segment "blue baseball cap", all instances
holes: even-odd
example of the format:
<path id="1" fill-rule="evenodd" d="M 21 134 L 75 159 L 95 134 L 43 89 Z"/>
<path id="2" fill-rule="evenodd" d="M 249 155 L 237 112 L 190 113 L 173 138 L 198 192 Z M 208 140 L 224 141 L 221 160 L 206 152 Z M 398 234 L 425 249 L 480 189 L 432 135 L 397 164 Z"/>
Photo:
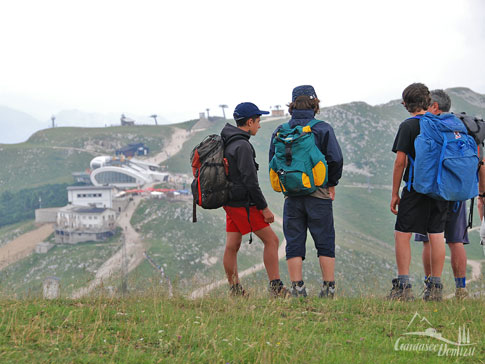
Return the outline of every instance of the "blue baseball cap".
<path id="1" fill-rule="evenodd" d="M 260 110 L 259 109 L 256 105 L 250 102 L 243 102 L 236 106 L 235 110 L 234 111 L 233 116 L 235 120 L 240 120 L 246 118 L 247 118 L 258 115 L 269 114 L 269 112 Z"/>
<path id="2" fill-rule="evenodd" d="M 312 99 L 317 98 L 317 96 L 313 86 L 309 85 L 303 85 L 294 88 L 292 94 L 292 102 L 293 102 L 300 96 L 307 96 L 311 98 Z"/>

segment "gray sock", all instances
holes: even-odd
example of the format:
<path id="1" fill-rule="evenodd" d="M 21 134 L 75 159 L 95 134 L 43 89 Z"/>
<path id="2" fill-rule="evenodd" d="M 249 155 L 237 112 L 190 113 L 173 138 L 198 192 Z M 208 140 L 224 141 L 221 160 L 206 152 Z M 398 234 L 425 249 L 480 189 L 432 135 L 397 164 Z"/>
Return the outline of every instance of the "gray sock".
<path id="1" fill-rule="evenodd" d="M 430 277 L 430 282 L 434 284 L 440 284 L 441 282 L 441 277 Z"/>
<path id="2" fill-rule="evenodd" d="M 408 275 L 398 275 L 398 280 L 400 284 L 406 285 L 410 283 L 410 276 Z"/>

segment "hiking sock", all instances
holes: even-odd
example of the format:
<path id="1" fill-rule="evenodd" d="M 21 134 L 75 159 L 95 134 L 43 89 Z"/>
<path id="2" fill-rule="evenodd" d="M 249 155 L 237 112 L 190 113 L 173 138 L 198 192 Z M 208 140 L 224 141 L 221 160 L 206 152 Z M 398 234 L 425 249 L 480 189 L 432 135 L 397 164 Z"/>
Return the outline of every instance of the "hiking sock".
<path id="1" fill-rule="evenodd" d="M 399 284 L 403 285 L 404 286 L 409 284 L 410 282 L 410 276 L 408 275 L 398 275 L 398 280 Z"/>
<path id="2" fill-rule="evenodd" d="M 455 278 L 455 282 L 456 288 L 465 288 L 466 286 L 466 277 L 458 277 L 460 278 Z"/>
<path id="3" fill-rule="evenodd" d="M 292 288 L 301 287 L 305 286 L 304 285 L 304 281 L 302 280 L 300 281 L 292 281 Z"/>
<path id="4" fill-rule="evenodd" d="M 435 285 L 441 284 L 441 277 L 430 277 L 430 282 Z"/>

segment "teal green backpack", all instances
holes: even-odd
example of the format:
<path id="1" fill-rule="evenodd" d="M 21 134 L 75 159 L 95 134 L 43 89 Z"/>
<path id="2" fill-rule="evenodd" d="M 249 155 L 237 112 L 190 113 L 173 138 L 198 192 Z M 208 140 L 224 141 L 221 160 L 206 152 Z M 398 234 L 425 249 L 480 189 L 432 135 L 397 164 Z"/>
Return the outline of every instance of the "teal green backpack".
<path id="1" fill-rule="evenodd" d="M 274 190 L 278 192 L 282 192 L 286 196 L 300 196 L 310 194 L 317 190 L 317 188 L 325 186 L 327 182 L 327 165 L 325 157 L 316 144 L 311 128 L 321 121 L 314 119 L 305 126 L 297 126 L 292 129 L 288 123 L 283 124 L 273 140 L 275 148 L 275 153 L 269 164 L 271 185 Z"/>

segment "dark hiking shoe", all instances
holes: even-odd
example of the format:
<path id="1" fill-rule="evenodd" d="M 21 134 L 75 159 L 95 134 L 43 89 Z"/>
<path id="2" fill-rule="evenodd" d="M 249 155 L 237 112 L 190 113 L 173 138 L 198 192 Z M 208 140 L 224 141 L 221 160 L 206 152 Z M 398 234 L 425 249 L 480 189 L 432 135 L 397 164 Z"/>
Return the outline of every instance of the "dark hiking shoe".
<path id="1" fill-rule="evenodd" d="M 414 296 L 412 292 L 412 286 L 410 283 L 404 284 L 400 283 L 398 279 L 397 278 L 392 280 L 392 288 L 388 296 L 387 295 L 387 299 L 392 300 L 405 301 L 409 301 L 414 299 Z"/>
<path id="2" fill-rule="evenodd" d="M 458 287 L 460 288 L 456 288 L 455 294 L 455 298 L 459 300 L 465 299 L 468 298 L 469 294 L 467 288 L 465 287 Z"/>
<path id="3" fill-rule="evenodd" d="M 237 284 L 231 285 L 230 288 L 230 296 L 235 297 L 247 297 L 248 295 L 248 294 L 238 282 Z"/>
<path id="4" fill-rule="evenodd" d="M 335 286 L 324 285 L 321 290 L 319 294 L 319 297 L 322 298 L 326 298 L 333 299 L 335 294 Z"/>
<path id="5" fill-rule="evenodd" d="M 441 301 L 443 296 L 443 285 L 440 283 L 436 283 L 428 282 L 425 292 L 423 295 L 423 300 L 428 301 Z"/>
<path id="6" fill-rule="evenodd" d="M 283 286 L 281 288 L 277 290 L 269 289 L 271 295 L 276 298 L 287 298 L 291 297 L 291 295 L 290 290 Z"/>
<path id="7" fill-rule="evenodd" d="M 424 281 L 424 287 L 422 292 L 423 300 L 427 301 L 429 298 L 430 290 L 428 288 L 431 282 L 429 277 L 427 277 Z"/>
<path id="8" fill-rule="evenodd" d="M 305 286 L 302 280 L 300 284 L 300 282 L 292 282 L 291 296 L 294 297 L 307 297 L 306 287 Z"/>
<path id="9" fill-rule="evenodd" d="M 286 298 L 291 296 L 291 294 L 289 290 L 284 286 L 282 281 L 280 280 L 273 280 L 275 281 L 270 281 L 269 284 L 268 290 L 273 297 L 278 298 Z"/>

